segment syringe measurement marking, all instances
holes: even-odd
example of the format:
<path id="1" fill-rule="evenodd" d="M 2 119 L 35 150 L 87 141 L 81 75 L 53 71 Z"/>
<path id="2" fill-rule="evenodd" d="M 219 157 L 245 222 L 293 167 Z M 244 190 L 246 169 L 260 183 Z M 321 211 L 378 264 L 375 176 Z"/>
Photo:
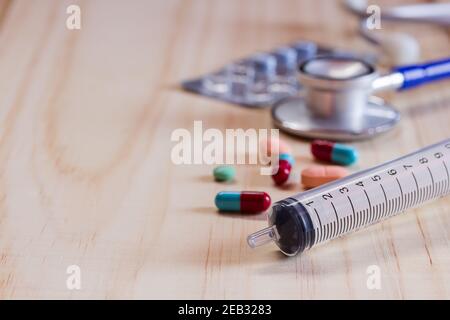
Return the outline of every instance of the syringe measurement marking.
<path id="1" fill-rule="evenodd" d="M 370 223 L 372 219 L 372 209 L 370 200 L 366 191 L 367 190 L 363 190 L 363 191 L 366 196 L 368 203 L 369 207 L 368 212 L 369 213 L 367 218 L 365 219 L 368 220 L 364 222 L 369 223 Z"/>
<path id="2" fill-rule="evenodd" d="M 384 195 L 385 201 L 383 202 L 382 203 L 383 216 L 384 218 L 387 214 L 388 213 L 387 208 L 387 202 L 388 202 L 386 194 L 384 189 L 381 183 L 380 182 L 380 186 Z"/>
<path id="3" fill-rule="evenodd" d="M 359 225 L 360 217 L 358 213 L 358 212 L 355 211 L 353 203 L 351 200 L 351 199 L 348 195 L 347 197 L 350 202 L 353 214 L 354 215 L 352 215 L 354 219 L 353 220 L 353 224 L 351 230 L 357 229 Z"/>
<path id="4" fill-rule="evenodd" d="M 379 203 L 372 205 L 369 195 L 364 186 L 365 180 L 359 182 L 355 184 L 362 187 L 365 194 L 370 207 L 356 211 L 350 196 L 346 195 L 352 209 L 352 214 L 339 219 L 338 210 L 333 202 L 331 202 L 336 219 L 323 225 L 319 214 L 315 208 L 314 210 L 319 222 L 319 227 L 315 229 L 319 236 L 315 238 L 315 243 L 321 242 L 348 232 L 382 219 L 395 213 L 397 214 L 428 200 L 435 198 L 439 195 L 443 195 L 450 191 L 450 173 L 444 160 L 442 163 L 445 169 L 447 177 L 446 181 L 436 181 L 432 171 L 428 165 L 426 167 L 429 173 L 431 180 L 431 184 L 420 187 L 416 176 L 412 170 L 411 173 L 416 187 L 414 191 L 409 191 L 405 193 L 399 178 L 395 177 L 401 194 L 389 200 L 382 183 L 379 184 L 384 196 L 384 202 Z M 398 174 L 398 166 L 390 169 L 386 172 L 391 176 Z M 423 157 L 419 159 L 419 163 L 423 165 L 429 163 L 428 158 Z M 339 191 L 342 193 L 349 192 L 349 185 L 342 187 Z M 322 195 L 322 199 L 327 200 L 333 198 L 331 193 Z M 437 159 L 445 155 L 440 152 L 436 152 L 433 157 Z M 376 175 L 372 177 L 373 182 L 380 180 L 380 176 Z M 404 170 L 408 170 L 413 165 L 403 165 Z M 450 143 L 444 146 L 450 150 Z"/>
<path id="5" fill-rule="evenodd" d="M 358 229 L 361 224 L 362 226 L 363 220 L 362 210 L 356 210 L 356 215 L 357 219 L 355 229 Z"/>
<path id="6" fill-rule="evenodd" d="M 367 225 L 371 223 L 371 212 L 370 208 L 368 208 L 364 210 L 365 217 L 366 219 L 364 220 L 366 220 L 364 225 Z"/>
<path id="7" fill-rule="evenodd" d="M 419 187 L 419 203 L 422 203 L 423 202 L 423 198 L 424 194 L 423 189 L 422 187 Z"/>
<path id="8" fill-rule="evenodd" d="M 345 216 L 344 219 L 343 227 L 343 231 L 341 232 L 346 233 L 350 224 L 351 216 Z"/>
<path id="9" fill-rule="evenodd" d="M 373 207 L 373 220 L 371 221 L 375 221 L 377 219 L 378 215 L 378 208 L 376 203 Z"/>
<path id="10" fill-rule="evenodd" d="M 386 208 L 385 213 L 386 211 L 385 216 L 388 216 L 389 214 L 390 207 L 389 204 L 385 190 L 382 184 L 380 182 L 380 186 L 383 192 L 385 200 Z"/>
<path id="11" fill-rule="evenodd" d="M 446 193 L 449 192 L 450 182 L 450 177 L 448 169 L 445 163 L 445 161 L 443 161 L 443 164 L 447 174 L 447 186 Z"/>
<path id="12" fill-rule="evenodd" d="M 382 219 L 384 213 L 383 208 L 383 203 L 379 203 L 378 206 L 378 219 Z"/>
<path id="13" fill-rule="evenodd" d="M 329 237 L 330 238 L 334 237 L 335 233 L 335 222 L 333 221 L 328 225 L 330 226 L 330 230 Z"/>
<path id="14" fill-rule="evenodd" d="M 342 225 L 342 233 L 347 233 L 347 230 L 350 223 L 350 216 L 345 216 L 343 221 L 344 223 Z"/>
<path id="15" fill-rule="evenodd" d="M 376 216 L 376 220 L 377 220 L 381 219 L 382 213 L 381 209 L 382 207 L 381 203 L 377 203 L 379 204 L 376 204 L 376 212 L 377 212 Z"/>
<path id="16" fill-rule="evenodd" d="M 366 225 L 368 222 L 368 218 L 369 218 L 368 214 L 368 210 L 367 209 L 363 209 L 360 211 L 362 219 L 361 220 L 361 225 L 359 226 Z"/>
<path id="17" fill-rule="evenodd" d="M 397 197 L 396 199 L 397 207 L 396 205 L 396 210 L 393 212 L 400 212 L 402 211 L 404 200 L 403 202 L 404 196 L 404 194 L 400 183 L 397 177 L 395 179 L 399 187 L 400 191 L 400 197 L 397 203 Z"/>
<path id="18" fill-rule="evenodd" d="M 429 167 L 427 165 L 427 169 L 430 175 L 432 183 L 431 186 L 432 186 L 431 190 L 431 194 L 433 198 L 434 197 L 435 191 L 435 187 L 434 189 L 435 183 L 434 178 L 431 171 Z"/>
<path id="19" fill-rule="evenodd" d="M 445 161 L 443 161 L 443 165 L 446 171 L 447 177 L 446 183 L 445 185 L 445 189 L 442 194 L 442 196 L 449 193 L 450 189 L 450 178 L 448 170 L 446 166 Z"/>
<path id="20" fill-rule="evenodd" d="M 374 219 L 377 220 L 379 219 L 379 215 L 380 213 L 379 208 L 379 204 L 375 204 L 374 209 L 375 207 L 375 210 Z"/>
<path id="21" fill-rule="evenodd" d="M 394 197 L 396 198 L 393 198 L 393 202 L 394 204 L 393 208 L 394 208 L 392 213 L 400 211 L 398 209 L 399 206 L 398 197 Z"/>
<path id="22" fill-rule="evenodd" d="M 408 197 L 407 208 L 413 207 L 412 206 L 412 205 L 415 200 L 415 191 L 411 191 L 413 192 L 408 192 Z"/>
<path id="23" fill-rule="evenodd" d="M 316 209 L 314 207 L 314 210 L 318 219 L 320 228 L 320 233 L 319 238 L 320 236 L 320 241 L 322 241 L 322 225 L 320 217 Z"/>
<path id="24" fill-rule="evenodd" d="M 333 221 L 330 226 L 332 230 L 331 230 L 330 234 L 330 238 L 334 238 L 336 235 L 337 230 L 335 221 Z"/>
<path id="25" fill-rule="evenodd" d="M 404 207 L 404 210 L 406 210 L 406 208 L 410 208 L 411 203 L 413 198 L 413 193 L 409 192 L 406 192 L 406 203 Z"/>
<path id="26" fill-rule="evenodd" d="M 428 196 L 428 185 L 425 186 L 421 188 L 422 192 L 422 198 L 421 200 L 423 203 Z"/>
<path id="27" fill-rule="evenodd" d="M 330 226 L 332 230 L 331 231 L 330 238 L 334 238 L 336 235 L 337 230 L 335 221 L 333 221 Z"/>
<path id="28" fill-rule="evenodd" d="M 439 181 L 437 184 L 436 198 L 439 193 L 440 195 L 440 193 L 442 189 L 442 181 Z"/>
<path id="29" fill-rule="evenodd" d="M 353 214 L 352 212 L 353 219 L 352 220 L 352 225 L 351 229 L 352 231 L 355 227 L 356 221 L 356 215 L 354 207 L 352 202 L 349 196 L 347 196 L 348 199 L 350 203 L 352 210 Z"/>
<path id="30" fill-rule="evenodd" d="M 347 232 L 351 230 L 353 230 L 353 228 L 355 221 L 355 217 L 353 212 L 352 215 L 350 217 L 350 224 L 348 228 Z"/>
<path id="31" fill-rule="evenodd" d="M 325 227 L 325 242 L 329 237 L 329 224 L 327 223 Z"/>
<path id="32" fill-rule="evenodd" d="M 415 182 L 416 188 L 416 189 L 414 192 L 413 190 L 411 202 L 409 205 L 409 207 L 413 207 L 414 206 L 418 203 L 419 195 L 419 189 L 418 182 L 413 172 L 411 170 L 411 174 Z"/>
<path id="33" fill-rule="evenodd" d="M 412 171 L 411 174 L 415 182 L 416 187 L 416 191 L 417 195 L 416 194 L 415 200 L 413 204 L 415 206 L 420 197 L 420 194 L 418 182 L 416 177 Z"/>
<path id="34" fill-rule="evenodd" d="M 353 203 L 352 206 L 352 208 L 353 212 L 351 218 L 352 216 L 352 224 L 350 230 L 353 230 L 355 228 L 356 224 L 356 213 L 353 207 Z"/>
<path id="35" fill-rule="evenodd" d="M 330 202 L 333 208 L 336 218 L 337 225 L 336 228 L 335 233 L 336 233 L 341 230 L 337 230 L 340 229 L 339 218 L 335 207 L 333 203 L 334 202 Z"/>
<path id="36" fill-rule="evenodd" d="M 412 207 L 412 206 L 414 203 L 416 198 L 416 194 L 415 191 L 411 191 L 413 192 L 408 192 L 408 197 L 409 199 L 407 207 L 408 208 Z"/>

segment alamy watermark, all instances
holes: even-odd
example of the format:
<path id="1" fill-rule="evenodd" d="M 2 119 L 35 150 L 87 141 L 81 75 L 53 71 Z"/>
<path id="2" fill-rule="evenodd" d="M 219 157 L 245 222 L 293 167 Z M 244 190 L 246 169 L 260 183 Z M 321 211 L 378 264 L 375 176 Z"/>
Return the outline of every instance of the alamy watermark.
<path id="1" fill-rule="evenodd" d="M 173 163 L 177 165 L 185 164 L 205 164 L 209 165 L 236 164 L 242 164 L 261 165 L 260 171 L 261 175 L 272 175 L 278 170 L 279 140 L 279 129 L 226 129 L 224 134 L 220 129 L 210 128 L 204 130 L 202 121 L 194 121 L 193 132 L 183 128 L 179 128 L 174 130 L 171 135 L 171 141 L 176 143 L 173 147 L 171 153 L 171 159 Z"/>
<path id="2" fill-rule="evenodd" d="M 66 13 L 69 15 L 66 20 L 66 25 L 67 29 L 72 30 L 80 30 L 81 28 L 81 8 L 77 5 L 71 5 L 66 8 Z"/>
<path id="3" fill-rule="evenodd" d="M 369 290 L 381 290 L 381 271 L 379 266 L 377 265 L 369 265 L 366 270 L 367 278 L 366 285 Z"/>
<path id="4" fill-rule="evenodd" d="M 66 273 L 68 276 L 66 280 L 66 286 L 68 290 L 81 290 L 81 268 L 77 265 L 69 265 L 66 270 Z"/>
<path id="5" fill-rule="evenodd" d="M 366 10 L 366 12 L 368 16 L 366 20 L 366 26 L 368 30 L 381 29 L 381 8 L 377 5 L 369 5 Z"/>

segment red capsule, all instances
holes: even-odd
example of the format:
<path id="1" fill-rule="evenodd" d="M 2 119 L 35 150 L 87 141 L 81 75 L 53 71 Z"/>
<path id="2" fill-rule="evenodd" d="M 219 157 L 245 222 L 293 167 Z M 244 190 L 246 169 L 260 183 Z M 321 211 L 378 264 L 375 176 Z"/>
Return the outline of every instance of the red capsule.
<path id="1" fill-rule="evenodd" d="M 332 142 L 324 140 L 314 140 L 311 145 L 311 151 L 315 158 L 326 162 L 333 163 L 345 166 L 351 165 L 358 160 L 358 152 L 354 147 L 347 145 Z"/>
<path id="2" fill-rule="evenodd" d="M 311 145 L 311 151 L 313 155 L 316 159 L 321 160 L 327 162 L 332 162 L 332 155 L 334 143 L 330 141 L 322 140 L 314 140 Z"/>
<path id="3" fill-rule="evenodd" d="M 271 199 L 269 195 L 264 192 L 252 191 L 222 191 L 217 194 L 215 198 L 215 203 L 218 209 L 222 212 L 236 212 L 255 213 L 262 212 L 268 209 L 271 203 Z"/>
<path id="4" fill-rule="evenodd" d="M 272 177 L 276 185 L 281 185 L 285 183 L 288 179 L 292 168 L 291 164 L 286 160 L 279 160 L 279 166 L 278 170 Z"/>
<path id="5" fill-rule="evenodd" d="M 242 212 L 254 213 L 266 211 L 270 207 L 271 203 L 271 199 L 269 195 L 265 192 L 245 191 L 241 193 L 240 203 L 240 207 Z"/>

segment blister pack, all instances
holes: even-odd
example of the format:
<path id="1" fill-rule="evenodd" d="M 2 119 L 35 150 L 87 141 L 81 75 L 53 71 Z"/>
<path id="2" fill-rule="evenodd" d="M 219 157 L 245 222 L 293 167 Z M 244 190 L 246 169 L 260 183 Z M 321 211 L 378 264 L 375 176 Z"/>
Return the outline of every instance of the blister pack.
<path id="1" fill-rule="evenodd" d="M 284 46 L 278 47 L 268 52 L 260 52 L 230 63 L 219 69 L 198 78 L 182 81 L 182 87 L 186 90 L 232 103 L 248 107 L 261 108 L 268 107 L 280 99 L 297 95 L 301 87 L 296 75 L 299 63 L 304 60 L 316 55 L 329 54 L 351 54 L 345 52 L 324 47 L 308 41 L 300 41 Z"/>

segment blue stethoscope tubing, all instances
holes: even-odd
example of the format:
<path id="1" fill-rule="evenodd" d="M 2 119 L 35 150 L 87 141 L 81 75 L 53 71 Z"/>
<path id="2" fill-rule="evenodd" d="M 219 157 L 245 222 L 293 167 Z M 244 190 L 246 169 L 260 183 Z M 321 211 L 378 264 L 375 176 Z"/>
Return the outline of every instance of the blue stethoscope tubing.
<path id="1" fill-rule="evenodd" d="M 421 64 L 416 64 L 404 66 L 397 67 L 393 69 L 393 73 L 400 73 L 403 77 L 403 82 L 398 89 L 400 90 L 404 90 L 412 88 L 436 81 L 450 78 L 450 57 Z"/>

